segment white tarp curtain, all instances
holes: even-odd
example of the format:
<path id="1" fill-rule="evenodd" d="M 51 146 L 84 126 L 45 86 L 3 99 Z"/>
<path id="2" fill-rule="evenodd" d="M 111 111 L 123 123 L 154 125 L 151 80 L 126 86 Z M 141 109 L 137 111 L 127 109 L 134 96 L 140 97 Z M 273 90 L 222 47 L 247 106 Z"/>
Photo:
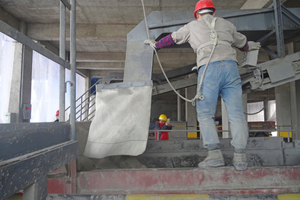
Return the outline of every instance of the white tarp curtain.
<path id="1" fill-rule="evenodd" d="M 255 113 L 262 109 L 264 105 L 263 102 L 256 102 L 254 103 L 247 103 L 247 113 L 249 113 L 247 114 L 252 113 L 250 114 Z M 264 118 L 264 110 L 258 113 L 259 114 L 251 115 L 247 115 L 248 121 L 248 122 L 259 121 L 265 121 Z"/>
<path id="2" fill-rule="evenodd" d="M 276 123 L 276 101 L 274 100 L 272 100 L 268 102 L 268 113 L 266 121 L 275 121 Z"/>
<path id="3" fill-rule="evenodd" d="M 0 32 L 0 123 L 9 123 L 7 118 L 6 115 L 8 112 L 10 93 L 11 84 L 13 68 L 14 54 L 16 41 Z"/>
<path id="4" fill-rule="evenodd" d="M 56 63 L 36 52 L 33 52 L 32 80 L 32 88 L 31 103 L 32 105 L 31 122 L 52 122 L 56 119 L 55 116 L 56 111 L 59 109 L 59 76 L 60 66 Z M 76 89 L 76 98 L 82 95 L 85 91 L 85 80 L 81 75 L 76 74 L 76 82 L 77 80 Z M 67 108 L 70 104 L 70 90 L 68 85 L 67 92 L 65 96 L 66 104 Z M 70 74 L 69 70 L 66 70 L 66 81 L 70 81 Z M 68 116 L 67 112 L 65 116 Z"/>
<path id="5" fill-rule="evenodd" d="M 145 151 L 148 138 L 151 106 L 152 90 L 152 83 L 150 86 L 128 87 L 121 88 L 119 87 L 111 89 L 103 89 L 99 90 L 97 85 L 96 102 L 96 113 L 91 124 L 84 154 L 85 156 L 93 158 L 103 158 L 107 156 L 118 155 L 127 155 L 136 156 L 141 154 Z"/>
<path id="6" fill-rule="evenodd" d="M 270 100 L 272 101 L 268 101 L 267 108 L 267 109 L 262 111 L 259 113 L 255 115 L 247 115 L 248 120 L 249 122 L 258 121 L 275 121 L 276 123 L 276 105 L 275 100 Z M 264 105 L 262 101 L 261 102 L 249 103 L 247 105 L 247 113 L 255 113 L 262 109 Z M 265 111 L 267 110 L 266 117 L 267 117 L 265 120 Z"/>

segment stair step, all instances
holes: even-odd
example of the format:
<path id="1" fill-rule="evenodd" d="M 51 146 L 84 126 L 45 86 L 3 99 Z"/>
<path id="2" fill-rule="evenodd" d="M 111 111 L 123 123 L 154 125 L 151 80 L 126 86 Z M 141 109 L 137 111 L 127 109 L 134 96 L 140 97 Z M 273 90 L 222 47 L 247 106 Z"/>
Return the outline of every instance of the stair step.
<path id="1" fill-rule="evenodd" d="M 228 195 L 245 194 L 300 193 L 300 166 L 284 166 L 282 167 L 251 167 L 244 171 L 237 171 L 232 167 L 227 167 L 207 169 L 192 168 L 170 169 L 143 169 L 121 170 L 103 170 L 99 171 L 79 172 L 77 180 L 77 193 L 82 194 L 170 194 L 224 194 Z"/>

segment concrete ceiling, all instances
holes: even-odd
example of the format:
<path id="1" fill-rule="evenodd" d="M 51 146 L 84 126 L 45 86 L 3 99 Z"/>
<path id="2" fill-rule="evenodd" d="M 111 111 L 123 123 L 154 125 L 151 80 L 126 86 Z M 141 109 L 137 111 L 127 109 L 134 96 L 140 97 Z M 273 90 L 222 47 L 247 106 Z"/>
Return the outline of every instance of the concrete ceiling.
<path id="1" fill-rule="evenodd" d="M 91 77 L 96 77 L 101 78 L 111 71 L 123 71 L 125 62 L 126 48 L 126 39 L 127 33 L 133 29 L 137 24 L 143 20 L 143 13 L 141 0 L 77 0 L 77 62 L 77 68 L 81 70 L 83 74 L 90 74 Z M 60 0 L 0 0 L 0 19 L 19 30 L 20 28 L 20 23 L 25 21 L 26 27 L 26 35 L 44 45 L 51 50 L 57 53 L 59 44 L 59 32 Z M 195 63 L 196 56 L 191 49 L 164 49 L 159 52 L 162 63 L 166 71 L 179 67 Z M 153 11 L 167 11 L 190 10 L 192 16 L 194 7 L 198 0 L 144 0 L 146 13 L 147 15 Z M 249 9 L 253 8 L 257 9 L 269 6 L 274 0 L 214 0 L 215 7 L 220 10 L 227 9 Z M 161 73 L 156 61 L 154 60 L 154 73 Z M 67 43 L 66 47 L 69 51 L 69 27 L 67 24 Z M 69 23 L 69 13 L 67 10 L 67 23 Z"/>
<path id="2" fill-rule="evenodd" d="M 143 13 L 141 0 L 77 0 L 77 48 L 77 55 L 78 69 L 91 70 L 91 75 L 95 77 L 103 77 L 109 70 L 118 71 L 123 71 L 125 61 L 126 47 L 126 39 L 127 33 L 143 20 Z M 0 5 L 3 9 L 3 11 L 9 14 L 18 21 L 22 21 L 26 22 L 27 28 L 26 34 L 31 38 L 38 41 L 50 48 L 53 46 L 58 50 L 59 38 L 59 29 L 60 5 L 59 0 L 0 0 Z M 192 16 L 194 7 L 198 0 L 144 0 L 146 13 L 147 15 L 153 11 L 167 11 L 190 10 Z M 167 70 L 194 63 L 196 58 L 191 49 L 186 50 L 172 50 L 172 52 L 165 50 L 160 52 L 162 61 L 164 66 Z M 239 9 L 244 6 L 247 0 L 213 0 L 217 9 Z M 4 18 L 2 12 L 2 18 L 0 13 L 0 19 L 7 22 L 12 19 Z M 69 39 L 69 28 L 67 24 L 67 41 Z M 154 72 L 159 72 L 158 68 L 155 63 Z M 268 0 L 263 1 L 264 6 L 270 1 Z M 69 12 L 67 12 L 67 23 L 69 22 Z M 69 41 L 66 46 L 69 51 Z M 181 52 L 185 52 L 184 57 Z"/>

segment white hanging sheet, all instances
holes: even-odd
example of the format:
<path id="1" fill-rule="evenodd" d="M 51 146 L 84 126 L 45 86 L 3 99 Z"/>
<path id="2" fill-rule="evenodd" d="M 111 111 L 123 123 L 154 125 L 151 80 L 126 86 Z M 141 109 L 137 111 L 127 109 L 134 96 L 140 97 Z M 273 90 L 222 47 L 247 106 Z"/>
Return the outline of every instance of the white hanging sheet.
<path id="1" fill-rule="evenodd" d="M 152 88 L 152 82 L 117 83 L 108 85 L 97 85 L 96 102 L 96 113 L 90 126 L 88 138 L 84 154 L 85 156 L 93 158 L 102 158 L 114 155 L 127 155 L 136 156 L 141 154 L 145 151 L 148 138 L 151 106 Z"/>

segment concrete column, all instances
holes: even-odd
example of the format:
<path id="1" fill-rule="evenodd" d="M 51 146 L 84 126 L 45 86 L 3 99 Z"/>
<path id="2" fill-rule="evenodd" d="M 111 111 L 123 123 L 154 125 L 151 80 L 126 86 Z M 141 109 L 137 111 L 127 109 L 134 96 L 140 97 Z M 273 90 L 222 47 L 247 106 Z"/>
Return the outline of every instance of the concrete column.
<path id="1" fill-rule="evenodd" d="M 177 94 L 177 121 L 180 122 L 181 120 L 181 99 Z M 177 91 L 180 95 L 180 90 L 178 90 Z"/>
<path id="2" fill-rule="evenodd" d="M 186 110 L 185 108 L 186 114 L 186 120 L 188 128 L 186 129 L 190 132 L 196 132 L 197 130 L 197 116 L 196 107 L 191 104 L 192 103 L 186 102 Z M 188 99 L 192 99 L 195 95 L 196 90 L 196 86 L 191 86 L 193 87 L 185 88 L 185 97 Z"/>
<path id="3" fill-rule="evenodd" d="M 275 91 L 276 107 L 276 111 L 277 125 L 279 130 L 282 131 L 287 132 L 289 128 L 290 130 L 291 128 L 291 108 L 290 89 L 290 84 L 288 83 L 277 87 L 275 87 Z"/>
<path id="4" fill-rule="evenodd" d="M 222 98 L 221 100 L 222 116 L 222 129 L 224 132 L 222 134 L 222 138 L 232 138 L 231 133 L 227 131 L 229 130 L 230 132 L 230 128 L 228 118 L 226 109 L 225 104 Z"/>
<path id="5" fill-rule="evenodd" d="M 300 131 L 298 129 L 300 128 L 299 119 L 298 119 L 300 107 L 298 104 L 297 106 L 297 102 L 300 102 L 300 97 L 299 99 L 300 94 L 298 93 L 297 92 L 297 85 L 299 88 L 299 81 L 292 81 L 294 82 L 290 82 L 290 96 L 291 104 L 290 102 L 291 110 L 291 126 L 293 135 L 293 139 L 299 139 L 300 137 L 299 133 Z M 293 43 L 291 43 L 287 45 L 288 49 L 288 54 L 290 54 L 294 53 L 294 47 Z"/>
<path id="6" fill-rule="evenodd" d="M 22 59 L 22 44 L 18 42 L 16 42 L 15 45 L 14 57 L 13 66 L 12 78 L 10 92 L 10 97 L 8 112 L 11 113 L 15 113 L 16 115 L 16 123 L 20 123 L 21 122 L 20 119 L 21 93 L 21 85 Z"/>
<path id="7" fill-rule="evenodd" d="M 8 112 L 16 114 L 16 123 L 27 122 L 31 121 L 28 119 L 24 120 L 23 116 L 23 112 L 22 108 L 24 104 L 31 104 L 31 90 L 32 68 L 32 50 L 29 48 L 18 42 L 16 42 L 15 47 L 13 67 L 13 71 L 11 87 L 10 94 L 10 99 Z M 27 31 L 25 22 L 20 22 L 20 26 L 19 28 L 20 32 L 26 35 Z M 31 109 L 27 111 L 30 113 Z"/>
<path id="8" fill-rule="evenodd" d="M 22 108 L 26 105 L 24 104 L 30 105 L 31 103 L 31 91 L 32 71 L 32 56 L 33 52 L 32 49 L 28 48 L 28 47 L 23 45 L 23 52 L 22 57 L 23 60 L 22 65 L 21 92 L 21 104 Z M 23 110 L 19 113 L 22 113 L 22 115 L 20 115 L 20 121 L 25 122 L 30 122 L 30 119 L 26 118 L 23 114 Z M 28 110 L 25 112 L 29 112 L 31 117 L 31 110 L 32 109 Z"/>

